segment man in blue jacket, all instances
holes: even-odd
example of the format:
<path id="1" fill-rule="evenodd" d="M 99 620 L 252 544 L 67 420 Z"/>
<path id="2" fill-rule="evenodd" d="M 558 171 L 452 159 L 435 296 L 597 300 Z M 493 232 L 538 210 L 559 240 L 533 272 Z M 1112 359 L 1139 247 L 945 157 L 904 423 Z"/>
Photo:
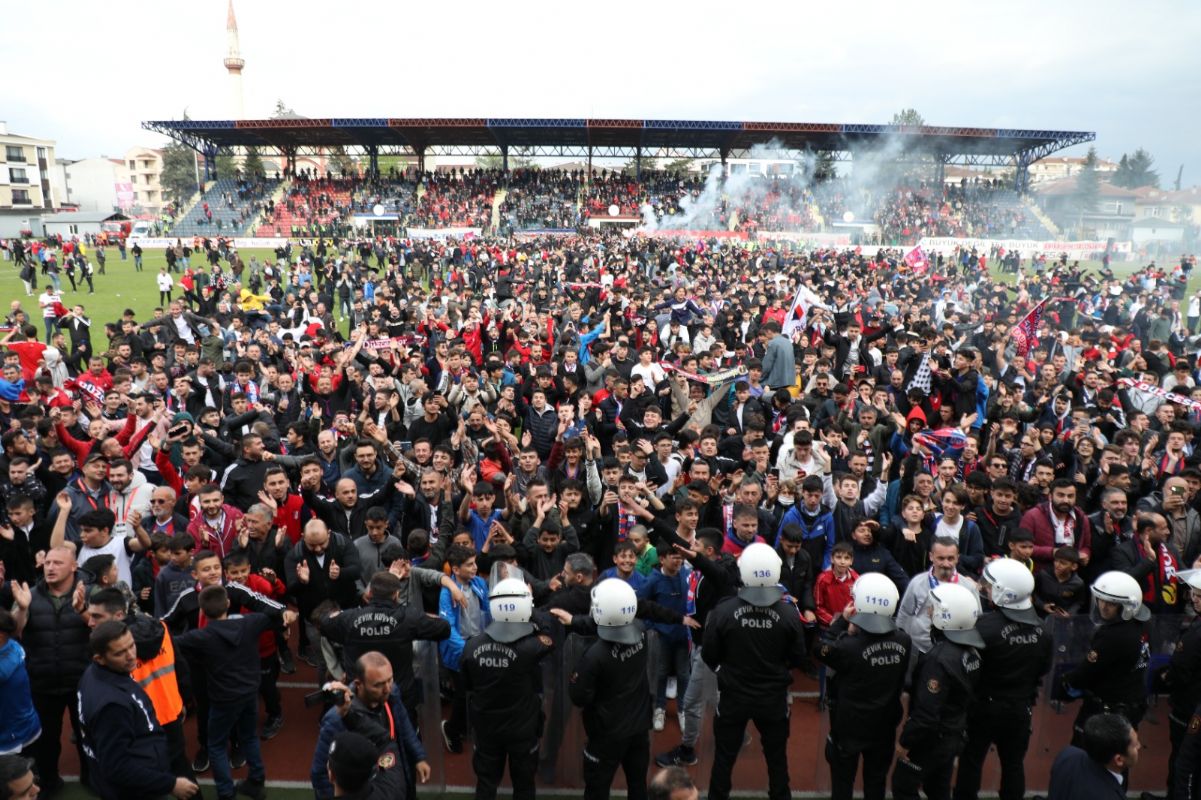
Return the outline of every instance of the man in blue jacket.
<path id="1" fill-rule="evenodd" d="M 91 765 L 91 785 L 103 800 L 135 800 L 139 798 L 159 798 L 168 794 L 175 798 L 191 798 L 199 793 L 199 787 L 188 779 L 176 777 L 171 770 L 166 737 L 154 714 L 151 700 L 130 675 L 137 663 L 136 643 L 124 621 L 109 621 L 99 625 L 90 635 L 89 644 L 93 662 L 84 673 L 78 688 L 78 699 L 83 726 L 83 749 Z"/>
<path id="2" fill-rule="evenodd" d="M 401 771 L 407 785 L 406 798 L 413 795 L 413 777 L 425 784 L 430 776 L 431 769 L 424 749 L 410 721 L 393 678 L 393 671 L 390 660 L 379 651 L 368 651 L 355 661 L 351 688 L 337 682 L 328 683 L 326 689 L 341 693 L 343 700 L 322 717 L 318 739 L 311 766 L 311 781 L 318 800 L 331 800 L 335 795 L 328 768 L 330 746 L 339 733 L 348 730 L 342 707 L 349 702 L 350 710 L 368 716 L 387 731 L 398 747 Z"/>

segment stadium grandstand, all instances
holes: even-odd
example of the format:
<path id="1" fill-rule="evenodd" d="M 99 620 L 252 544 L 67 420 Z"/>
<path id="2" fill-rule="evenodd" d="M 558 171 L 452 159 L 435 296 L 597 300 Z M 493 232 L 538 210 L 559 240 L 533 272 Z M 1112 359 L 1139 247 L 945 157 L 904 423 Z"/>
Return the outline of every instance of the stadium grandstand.
<path id="1" fill-rule="evenodd" d="M 875 223 L 875 241 L 903 245 L 924 235 L 1050 237 L 1052 232 L 1023 200 L 1031 164 L 1057 150 L 1093 140 L 1092 132 L 954 127 L 757 122 L 553 119 L 376 119 L 282 119 L 235 121 L 150 121 L 144 127 L 175 139 L 204 156 L 206 187 L 200 199 L 169 229 L 172 235 L 251 235 L 271 237 L 350 233 L 354 217 L 376 214 L 407 228 L 463 227 L 491 231 L 577 228 L 599 217 L 714 230 L 812 232 L 827 231 L 844 219 Z M 819 184 L 803 171 L 784 173 L 759 182 L 725 182 L 726 169 L 721 170 L 718 201 L 680 222 L 681 205 L 701 197 L 709 186 L 707 174 L 662 172 L 650 167 L 664 158 L 708 160 L 724 165 L 762 150 L 803 163 L 823 155 L 851 165 L 887 163 L 922 167 L 920 180 L 911 171 L 887 186 L 866 188 L 859 181 L 842 179 Z M 251 148 L 280 157 L 282 174 L 216 178 L 217 157 Z M 335 147 L 360 159 L 361 174 L 317 174 L 296 167 L 298 157 L 326 153 Z M 499 160 L 500 170 L 426 171 L 427 156 L 484 156 Z M 1002 169 L 1012 178 L 944 184 L 945 168 L 950 165 Z M 580 159 L 581 170 L 509 169 L 509 156 L 518 153 L 522 159 L 564 157 Z M 412 167 L 380 171 L 380 156 L 404 156 Z M 633 170 L 594 169 L 594 159 L 622 158 Z"/>

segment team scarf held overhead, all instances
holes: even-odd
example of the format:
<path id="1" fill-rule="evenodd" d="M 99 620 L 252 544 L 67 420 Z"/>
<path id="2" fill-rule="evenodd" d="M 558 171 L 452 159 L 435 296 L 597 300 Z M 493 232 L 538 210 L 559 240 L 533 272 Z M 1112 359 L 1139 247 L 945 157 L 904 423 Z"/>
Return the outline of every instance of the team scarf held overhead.
<path id="1" fill-rule="evenodd" d="M 926 429 L 913 434 L 913 443 L 922 447 L 926 452 L 924 459 L 926 470 L 932 474 L 936 472 L 938 462 L 944 458 L 953 458 L 958 462 L 967 443 L 967 436 L 961 429 L 948 427 L 935 430 Z"/>

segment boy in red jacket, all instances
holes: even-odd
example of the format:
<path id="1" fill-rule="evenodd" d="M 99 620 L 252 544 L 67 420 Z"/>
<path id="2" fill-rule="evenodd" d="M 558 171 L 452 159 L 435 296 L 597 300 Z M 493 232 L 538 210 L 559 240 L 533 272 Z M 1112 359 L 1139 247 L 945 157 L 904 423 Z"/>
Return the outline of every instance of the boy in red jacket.
<path id="1" fill-rule="evenodd" d="M 817 578 L 814 589 L 814 596 L 818 621 L 822 629 L 828 628 L 832 621 L 841 614 L 851 600 L 853 586 L 859 575 L 852 569 L 853 551 L 850 542 L 840 542 L 834 545 L 831 555 L 831 566 L 822 572 Z"/>
<path id="2" fill-rule="evenodd" d="M 261 671 L 260 692 L 267 714 L 260 736 L 261 740 L 269 740 L 278 734 L 283 725 L 283 715 L 280 692 L 277 685 L 280 669 L 275 632 L 269 630 L 260 634 L 259 643 L 260 667 Z M 284 602 L 286 587 L 282 580 L 270 570 L 265 570 L 265 574 L 251 573 L 249 557 L 244 551 L 227 555 L 223 561 L 226 583 L 239 583 L 252 591 L 277 601 Z"/>

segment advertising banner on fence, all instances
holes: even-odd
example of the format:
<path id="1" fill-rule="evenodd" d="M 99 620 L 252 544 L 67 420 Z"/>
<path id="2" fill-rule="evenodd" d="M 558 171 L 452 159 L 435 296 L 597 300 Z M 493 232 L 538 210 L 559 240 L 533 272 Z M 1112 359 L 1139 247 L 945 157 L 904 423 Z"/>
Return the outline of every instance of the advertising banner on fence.
<path id="1" fill-rule="evenodd" d="M 756 237 L 760 242 L 769 241 L 788 241 L 815 247 L 844 247 L 852 244 L 852 238 L 850 233 L 842 232 L 802 232 L 764 231 L 757 231 Z"/>
<path id="2" fill-rule="evenodd" d="M 919 243 L 925 252 L 937 252 L 944 255 L 948 254 L 957 247 L 970 249 L 974 248 L 982 252 L 989 252 L 994 246 L 1004 248 L 1006 252 L 1016 251 L 1026 257 L 1037 254 L 1044 254 L 1051 258 L 1066 253 L 1070 259 L 1097 259 L 1104 253 L 1107 244 L 1106 240 L 1079 241 L 1029 240 L 938 237 L 923 237 Z M 1131 246 L 1129 242 L 1113 242 L 1112 252 L 1124 255 L 1130 254 Z"/>
<path id="3" fill-rule="evenodd" d="M 744 241 L 748 239 L 748 234 L 743 231 L 715 230 L 668 230 L 640 231 L 636 234 L 653 238 L 702 240 L 715 239 L 720 239 Z"/>
<path id="4" fill-rule="evenodd" d="M 182 237 L 130 237 L 127 243 L 130 248 L 136 243 L 143 249 L 163 249 L 174 246 L 178 241 L 191 246 L 195 240 L 190 236 Z M 260 248 L 273 249 L 282 245 L 289 240 L 285 237 L 272 238 L 262 237 L 235 237 L 231 240 L 235 248 Z M 294 243 L 310 241 L 312 239 L 292 239 Z"/>

